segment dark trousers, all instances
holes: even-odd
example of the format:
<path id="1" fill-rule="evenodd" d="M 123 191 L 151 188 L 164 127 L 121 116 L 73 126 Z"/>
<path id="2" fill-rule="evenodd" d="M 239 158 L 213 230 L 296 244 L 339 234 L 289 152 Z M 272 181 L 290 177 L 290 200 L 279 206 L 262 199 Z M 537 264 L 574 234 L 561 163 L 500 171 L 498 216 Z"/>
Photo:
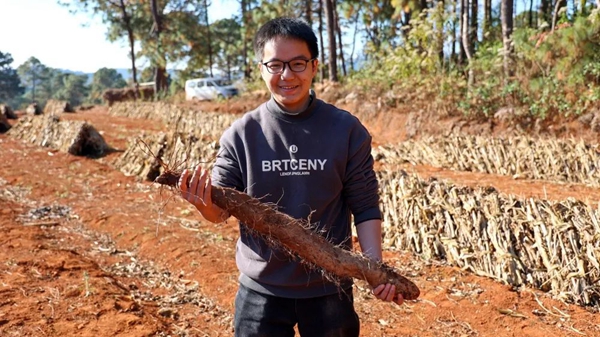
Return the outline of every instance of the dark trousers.
<path id="1" fill-rule="evenodd" d="M 295 299 L 276 297 L 259 293 L 240 284 L 235 301 L 235 308 L 234 325 L 236 337 L 283 337 L 294 336 L 294 327 L 297 323 L 300 335 L 304 337 L 359 337 L 359 320 L 353 305 L 353 297 L 350 290 L 343 293 L 314 298 L 302 299 Z"/>

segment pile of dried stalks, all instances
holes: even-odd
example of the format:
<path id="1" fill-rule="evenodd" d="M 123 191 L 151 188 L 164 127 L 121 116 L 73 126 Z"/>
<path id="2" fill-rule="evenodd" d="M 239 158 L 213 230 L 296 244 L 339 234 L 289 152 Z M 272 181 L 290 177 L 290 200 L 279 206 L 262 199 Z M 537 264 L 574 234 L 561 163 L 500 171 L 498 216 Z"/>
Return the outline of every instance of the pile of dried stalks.
<path id="1" fill-rule="evenodd" d="M 384 213 L 385 247 L 412 251 L 427 259 L 443 260 L 479 275 L 491 277 L 515 286 L 528 285 L 547 291 L 558 298 L 582 305 L 600 306 L 600 261 L 600 209 L 593 209 L 584 203 L 576 200 L 567 200 L 559 202 L 531 199 L 518 199 L 500 194 L 492 188 L 472 188 L 456 186 L 435 180 L 425 181 L 402 172 L 383 172 L 378 172 L 381 187 L 382 209 Z"/>
<path id="2" fill-rule="evenodd" d="M 17 116 L 14 111 L 9 105 L 1 104 L 0 105 L 0 115 L 4 116 L 7 119 L 17 119 Z"/>
<path id="3" fill-rule="evenodd" d="M 588 184 L 594 186 L 600 186 L 600 155 L 598 147 L 587 144 L 580 140 L 568 139 L 548 139 L 527 137 L 495 138 L 464 135 L 452 135 L 445 137 L 430 137 L 418 140 L 412 140 L 391 146 L 380 146 L 374 149 L 374 155 L 377 160 L 389 163 L 409 162 L 415 164 L 424 164 L 464 171 L 474 171 L 512 176 L 518 178 L 539 179 L 553 181 Z"/>
<path id="4" fill-rule="evenodd" d="M 57 100 L 51 99 L 52 100 L 48 100 L 43 110 L 45 114 L 57 114 L 67 112 L 75 112 L 68 101 Z"/>
<path id="5" fill-rule="evenodd" d="M 112 148 L 105 142 L 103 137 L 99 133 L 93 126 L 85 122 L 79 121 L 61 121 L 57 116 L 53 115 L 32 116 L 28 115 L 20 119 L 7 134 L 13 137 L 44 147 L 48 147 L 79 156 L 100 157 Z"/>
<path id="6" fill-rule="evenodd" d="M 208 137 L 212 139 L 219 139 L 224 130 L 231 125 L 233 121 L 241 116 L 238 114 L 228 114 L 212 112 L 205 112 L 188 109 L 184 109 L 172 104 L 159 102 L 117 102 L 110 108 L 109 113 L 113 115 L 135 118 L 140 118 L 156 120 L 165 124 L 169 130 L 185 133 L 193 133 L 203 137 Z"/>
<path id="7" fill-rule="evenodd" d="M 127 149 L 112 165 L 127 175 L 141 177 L 147 180 L 152 181 L 165 170 L 161 162 L 167 163 L 171 169 L 182 168 L 190 168 L 196 165 L 205 163 L 206 168 L 212 168 L 218 149 L 218 142 L 207 139 L 202 140 L 192 133 L 174 132 L 169 134 L 162 133 L 149 135 L 142 135 L 137 139 L 130 141 Z"/>
<path id="8" fill-rule="evenodd" d="M 11 126 L 6 115 L 1 113 L 0 114 L 0 133 L 4 133 L 10 130 Z"/>

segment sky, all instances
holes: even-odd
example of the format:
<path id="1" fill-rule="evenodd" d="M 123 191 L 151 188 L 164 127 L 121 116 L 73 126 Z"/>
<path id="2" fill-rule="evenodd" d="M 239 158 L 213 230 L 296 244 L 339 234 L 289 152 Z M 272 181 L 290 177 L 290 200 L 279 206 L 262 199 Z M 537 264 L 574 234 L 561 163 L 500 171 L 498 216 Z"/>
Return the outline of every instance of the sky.
<path id="1" fill-rule="evenodd" d="M 107 41 L 106 36 L 107 28 L 101 21 L 100 17 L 85 13 L 72 14 L 67 7 L 59 5 L 57 0 L 0 0 L 0 53 L 10 53 L 13 59 L 11 67 L 15 69 L 32 56 L 36 58 L 44 65 L 52 68 L 93 73 L 102 67 L 111 68 L 130 68 L 129 50 L 128 43 L 124 39 L 112 43 Z M 237 0 L 212 0 L 212 5 L 209 12 L 209 21 L 232 17 L 238 8 Z"/>

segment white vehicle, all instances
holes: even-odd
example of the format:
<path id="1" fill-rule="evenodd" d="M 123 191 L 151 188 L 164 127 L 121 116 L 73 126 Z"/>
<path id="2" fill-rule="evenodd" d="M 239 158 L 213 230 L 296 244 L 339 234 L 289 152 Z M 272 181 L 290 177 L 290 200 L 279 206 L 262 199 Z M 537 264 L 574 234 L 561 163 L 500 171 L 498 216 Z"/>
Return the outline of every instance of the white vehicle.
<path id="1" fill-rule="evenodd" d="M 186 100 L 214 100 L 220 98 L 229 98 L 238 94 L 238 90 L 229 80 L 221 78 L 200 78 L 196 79 L 190 79 L 185 82 L 185 86 Z"/>

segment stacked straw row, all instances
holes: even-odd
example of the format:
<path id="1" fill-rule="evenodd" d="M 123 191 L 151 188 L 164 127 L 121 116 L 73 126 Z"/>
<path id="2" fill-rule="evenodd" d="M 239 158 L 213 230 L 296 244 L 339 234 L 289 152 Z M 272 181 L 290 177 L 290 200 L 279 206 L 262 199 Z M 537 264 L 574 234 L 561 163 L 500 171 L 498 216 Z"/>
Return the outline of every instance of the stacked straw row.
<path id="1" fill-rule="evenodd" d="M 165 124 L 170 131 L 186 133 L 193 133 L 203 137 L 209 137 L 213 139 L 219 139 L 224 130 L 231 125 L 233 121 L 240 117 L 240 115 L 211 112 L 204 112 L 188 109 L 181 108 L 169 103 L 157 102 L 117 102 L 109 110 L 110 114 L 117 116 L 155 120 Z"/>
<path id="2" fill-rule="evenodd" d="M 66 112 L 74 112 L 74 111 L 69 102 L 60 100 L 59 100 L 52 99 L 48 100 L 43 110 L 44 114 L 58 114 Z"/>
<path id="3" fill-rule="evenodd" d="M 170 170 L 180 170 L 186 168 L 191 168 L 198 164 L 204 165 L 206 169 L 211 169 L 219 148 L 218 142 L 211 140 L 203 140 L 190 133 L 174 132 L 169 134 L 161 133 L 148 135 L 144 134 L 137 139 L 130 141 L 126 151 L 111 164 L 128 176 L 137 176 L 152 181 L 168 167 Z"/>
<path id="4" fill-rule="evenodd" d="M 92 125 L 82 121 L 63 121 L 56 115 L 47 114 L 43 115 L 31 115 L 22 117 L 9 131 L 8 135 L 14 138 L 22 140 L 39 146 L 52 148 L 63 152 L 67 152 L 73 155 L 77 155 L 93 157 L 99 157 L 103 155 L 111 149 L 100 134 Z"/>
<path id="5" fill-rule="evenodd" d="M 480 275 L 490 277 L 515 286 L 528 285 L 547 291 L 556 297 L 582 305 L 600 306 L 600 262 L 600 210 L 591 208 L 582 202 L 571 199 L 559 202 L 531 199 L 516 199 L 510 196 L 501 195 L 492 188 L 478 188 L 460 187 L 435 180 L 425 181 L 402 172 L 381 172 L 377 173 L 380 181 L 385 233 L 384 244 L 387 249 L 411 250 L 426 259 L 442 260 Z"/>
<path id="6" fill-rule="evenodd" d="M 464 135 L 451 135 L 446 137 L 438 137 L 432 136 L 419 140 L 411 140 L 396 145 L 380 146 L 374 149 L 373 153 L 376 160 L 386 163 L 396 164 L 406 162 L 414 164 L 423 164 L 463 171 L 480 172 L 512 176 L 516 178 L 538 179 L 552 181 L 587 184 L 593 186 L 600 186 L 600 155 L 598 147 L 586 144 L 582 141 L 570 139 L 548 139 L 525 137 L 496 138 Z"/>

